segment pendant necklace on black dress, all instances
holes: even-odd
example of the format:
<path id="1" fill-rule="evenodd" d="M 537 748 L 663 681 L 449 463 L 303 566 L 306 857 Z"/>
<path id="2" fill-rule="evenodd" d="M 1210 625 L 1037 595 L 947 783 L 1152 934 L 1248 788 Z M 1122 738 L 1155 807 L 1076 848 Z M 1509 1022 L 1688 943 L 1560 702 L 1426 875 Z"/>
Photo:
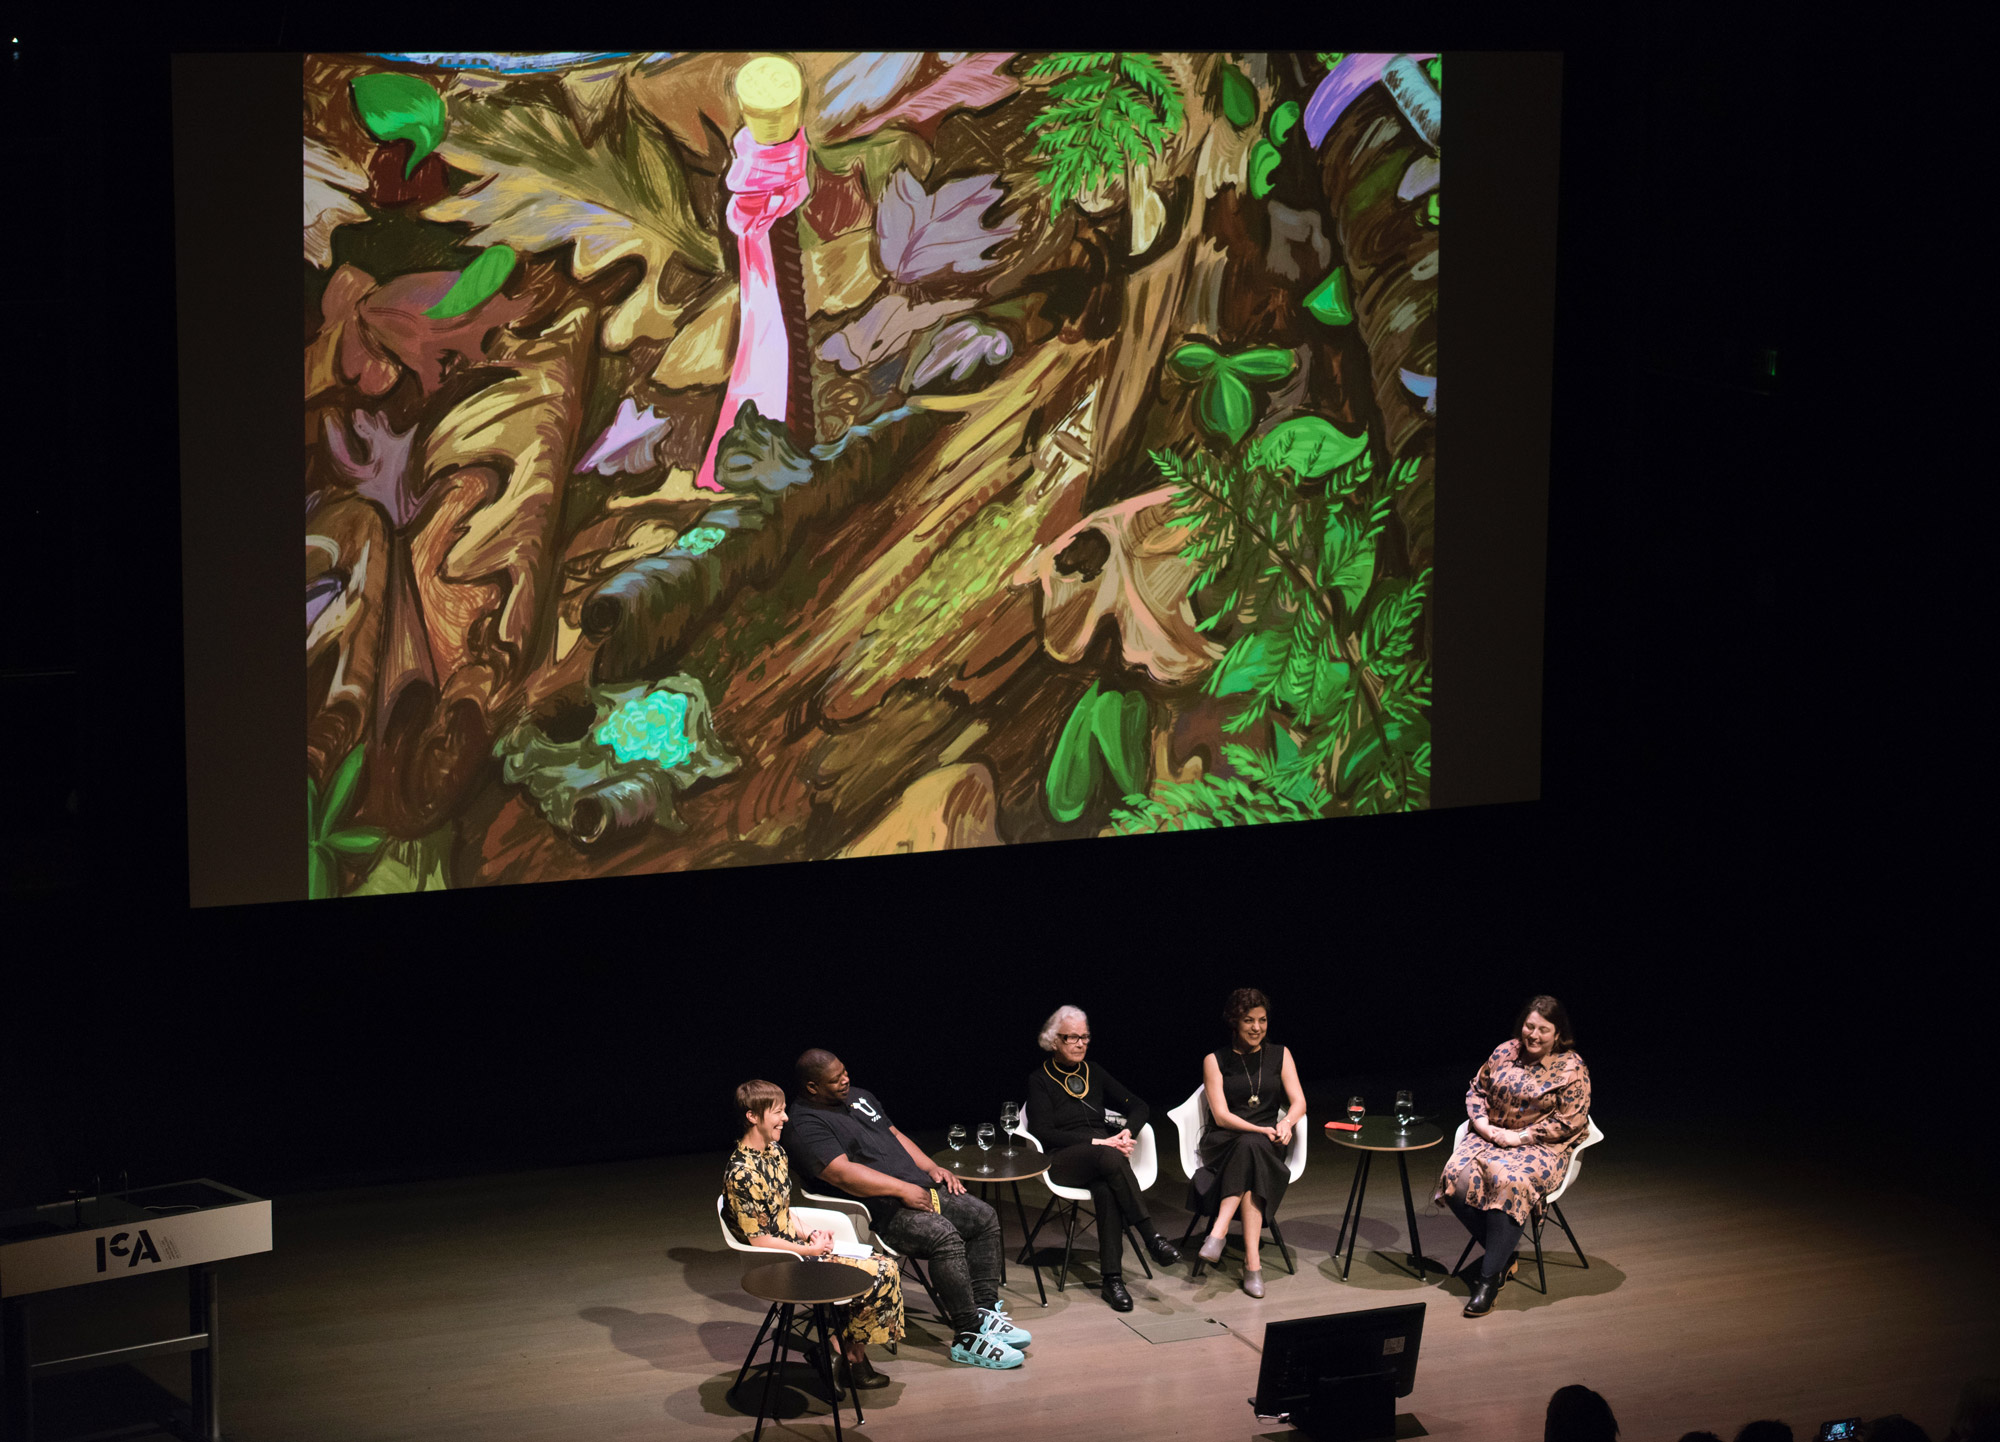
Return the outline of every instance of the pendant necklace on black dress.
<path id="1" fill-rule="evenodd" d="M 1046 1060 L 1044 1066 L 1051 1078 L 1058 1081 L 1068 1095 L 1074 1098 L 1081 1099 L 1088 1095 L 1089 1088 L 1089 1079 L 1087 1062 L 1081 1064 L 1078 1070 L 1058 1074 Z"/>
<path id="2" fill-rule="evenodd" d="M 1259 1047 L 1257 1079 L 1246 1101 L 1246 1107 L 1255 1108 L 1260 1102 L 1264 1054 L 1263 1049 Z M 1243 1059 L 1243 1068 L 1247 1082 L 1249 1079 L 1249 1067 L 1247 1054 Z"/>

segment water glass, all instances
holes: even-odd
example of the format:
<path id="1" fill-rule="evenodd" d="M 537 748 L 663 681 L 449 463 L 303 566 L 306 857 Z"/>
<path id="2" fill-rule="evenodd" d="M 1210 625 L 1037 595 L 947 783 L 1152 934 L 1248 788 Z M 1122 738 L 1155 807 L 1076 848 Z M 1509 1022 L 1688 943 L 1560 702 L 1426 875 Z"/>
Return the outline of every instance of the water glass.
<path id="1" fill-rule="evenodd" d="M 993 1123 L 987 1122 L 979 1125 L 976 1134 L 976 1142 L 982 1153 L 988 1152 L 992 1149 L 996 1130 Z M 992 1169 L 983 1158 L 979 1169 L 980 1173 L 990 1173 Z"/>
<path id="2" fill-rule="evenodd" d="M 1413 1093 L 1408 1090 L 1398 1090 L 1395 1095 L 1395 1110 L 1398 1132 L 1407 1131 L 1414 1112 Z"/>
<path id="3" fill-rule="evenodd" d="M 1347 1106 L 1347 1118 L 1349 1122 L 1358 1126 L 1365 1120 L 1365 1105 L 1362 1096 L 1351 1096 Z"/>
<path id="4" fill-rule="evenodd" d="M 1003 1103 L 1001 1115 L 1001 1129 L 1003 1137 L 1012 1137 L 1020 1123 L 1021 1109 L 1020 1103 L 1010 1101 Z M 1011 1145 L 1011 1141 L 1003 1141 L 1003 1146 Z"/>
<path id="5" fill-rule="evenodd" d="M 962 1150 L 966 1137 L 966 1128 L 961 1124 L 953 1124 L 950 1128 L 947 1135 L 947 1143 L 951 1150 L 956 1151 Z"/>

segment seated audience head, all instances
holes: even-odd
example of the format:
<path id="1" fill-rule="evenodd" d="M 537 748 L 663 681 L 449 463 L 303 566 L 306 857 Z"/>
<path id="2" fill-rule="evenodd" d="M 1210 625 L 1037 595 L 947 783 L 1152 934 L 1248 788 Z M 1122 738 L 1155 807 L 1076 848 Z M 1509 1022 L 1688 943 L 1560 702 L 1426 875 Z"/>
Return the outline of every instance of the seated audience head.
<path id="1" fill-rule="evenodd" d="M 785 1112 L 785 1093 L 775 1084 L 759 1078 L 741 1083 L 735 1092 L 738 1140 L 748 1137 L 753 1130 L 761 1128 L 768 1133 L 767 1142 L 776 1140 L 787 1118 Z"/>
<path id="2" fill-rule="evenodd" d="M 1737 1432 L 1734 1442 L 1794 1442 L 1793 1432 L 1787 1424 L 1781 1421 L 1766 1419 L 1747 1423 Z"/>
<path id="3" fill-rule="evenodd" d="M 1962 1390 L 1951 1428 L 1944 1442 L 2000 1442 L 2000 1378 L 1987 1377 L 1970 1380 Z"/>
<path id="4" fill-rule="evenodd" d="M 850 1084 L 846 1069 L 837 1056 L 823 1049 L 814 1048 L 802 1053 L 795 1064 L 798 1081 L 803 1098 L 813 1104 L 824 1106 L 842 1106 L 847 1102 Z"/>
<path id="5" fill-rule="evenodd" d="M 1517 1018 L 1515 1036 L 1521 1043 L 1524 1060 L 1565 1053 L 1575 1048 L 1575 1037 L 1566 1009 L 1556 997 L 1543 994 L 1530 998 L 1523 1006 Z"/>
<path id="6" fill-rule="evenodd" d="M 1704 1430 L 1686 1432 L 1677 1442 L 1723 1442 L 1715 1432 Z"/>
<path id="7" fill-rule="evenodd" d="M 1066 1005 L 1057 1009 L 1045 1022 L 1039 1034 L 1038 1043 L 1043 1050 L 1053 1052 L 1058 1060 L 1071 1067 L 1082 1061 L 1090 1041 L 1087 1015 L 1079 1008 Z"/>
<path id="8" fill-rule="evenodd" d="M 1270 1003 L 1265 994 L 1256 988 L 1241 988 L 1231 992 L 1223 1012 L 1232 1043 L 1250 1050 L 1261 1045 L 1268 1030 Z"/>
<path id="9" fill-rule="evenodd" d="M 1927 1433 L 1920 1425 L 1900 1414 L 1891 1414 L 1868 1421 L 1863 1425 L 1860 1435 L 1861 1442 L 1932 1442 Z"/>
<path id="10" fill-rule="evenodd" d="M 1545 1421 L 1544 1442 L 1614 1442 L 1619 1433 L 1618 1425 L 1608 1404 L 1600 1394 L 1579 1384 L 1559 1388 L 1550 1398 Z"/>

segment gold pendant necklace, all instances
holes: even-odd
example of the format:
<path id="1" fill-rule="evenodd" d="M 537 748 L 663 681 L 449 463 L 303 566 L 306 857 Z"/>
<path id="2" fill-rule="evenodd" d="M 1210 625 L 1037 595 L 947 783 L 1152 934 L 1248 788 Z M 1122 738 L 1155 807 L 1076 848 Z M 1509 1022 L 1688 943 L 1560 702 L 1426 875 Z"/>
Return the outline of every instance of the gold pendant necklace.
<path id="1" fill-rule="evenodd" d="M 1081 1099 L 1087 1096 L 1089 1089 L 1088 1062 L 1081 1063 L 1078 1070 L 1059 1074 L 1051 1068 L 1050 1063 L 1045 1060 L 1044 1067 L 1053 1080 L 1057 1080 L 1067 1094 L 1076 1099 Z"/>
<path id="2" fill-rule="evenodd" d="M 1261 1047 L 1258 1054 L 1259 1058 L 1257 1079 L 1246 1101 L 1246 1105 L 1250 1108 L 1254 1108 L 1259 1104 L 1261 1093 L 1261 1085 L 1264 1055 Z M 1247 1054 L 1243 1059 L 1243 1068 L 1247 1082 L 1249 1079 L 1249 1068 Z"/>

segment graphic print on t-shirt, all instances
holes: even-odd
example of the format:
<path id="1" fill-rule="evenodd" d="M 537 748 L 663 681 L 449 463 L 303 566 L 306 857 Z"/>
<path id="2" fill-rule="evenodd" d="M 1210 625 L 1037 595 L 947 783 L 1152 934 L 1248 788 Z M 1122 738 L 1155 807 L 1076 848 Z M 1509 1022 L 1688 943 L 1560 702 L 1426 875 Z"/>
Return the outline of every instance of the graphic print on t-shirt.
<path id="1" fill-rule="evenodd" d="M 851 1109 L 860 1113 L 872 1121 L 877 1121 L 881 1119 L 881 1114 L 866 1100 L 857 1096 L 850 1104 Z"/>

